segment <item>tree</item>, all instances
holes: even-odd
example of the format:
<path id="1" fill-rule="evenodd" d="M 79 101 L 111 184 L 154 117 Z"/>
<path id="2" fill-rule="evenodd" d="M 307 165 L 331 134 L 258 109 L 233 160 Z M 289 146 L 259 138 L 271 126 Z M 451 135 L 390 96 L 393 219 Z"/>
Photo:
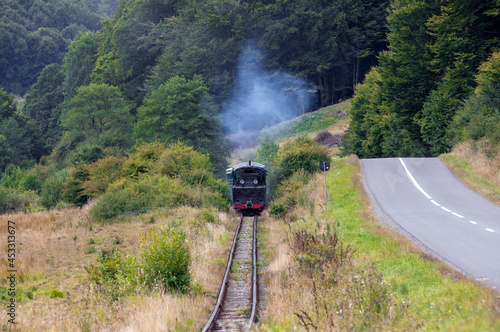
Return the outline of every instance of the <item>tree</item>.
<path id="1" fill-rule="evenodd" d="M 130 113 L 130 106 L 124 100 L 121 92 L 119 88 L 105 84 L 91 84 L 77 88 L 77 95 L 71 100 L 72 108 L 63 116 L 62 123 L 63 127 L 85 137 L 87 141 L 95 142 L 106 147 L 113 146 L 123 148 L 129 147 L 132 144 L 130 135 L 132 119 Z"/>
<path id="2" fill-rule="evenodd" d="M 30 118 L 36 126 L 38 135 L 44 143 L 44 148 L 37 152 L 37 159 L 50 153 L 52 149 L 60 138 L 61 130 L 59 120 L 61 112 L 62 103 L 64 99 L 62 88 L 64 78 L 64 74 L 59 64 L 51 64 L 44 69 L 34 85 L 32 87 L 30 92 L 27 96 L 22 112 Z"/>
<path id="3" fill-rule="evenodd" d="M 65 100 L 69 101 L 75 96 L 77 88 L 91 83 L 91 76 L 97 57 L 97 52 L 99 44 L 99 33 L 87 32 L 78 35 L 75 41 L 72 42 L 63 60 L 64 66 L 64 74 L 63 91 Z"/>
<path id="4" fill-rule="evenodd" d="M 14 96 L 6 92 L 0 87 L 0 171 L 3 171 L 9 164 L 20 165 L 24 162 L 33 159 L 33 153 L 36 148 L 35 142 L 37 141 L 34 134 L 34 127 L 25 117 L 17 113 L 16 109 L 13 103 Z"/>
<path id="5" fill-rule="evenodd" d="M 379 54 L 379 65 L 376 71 L 370 73 L 363 85 L 358 88 L 353 104 L 353 127 L 349 132 L 347 142 L 348 150 L 352 153 L 359 153 L 364 156 L 381 157 L 406 156 L 423 156 L 429 153 L 429 145 L 422 141 L 420 127 L 417 121 L 423 105 L 429 93 L 435 88 L 437 78 L 430 68 L 431 53 L 428 46 L 433 38 L 426 32 L 425 24 L 428 19 L 439 12 L 439 6 L 437 2 L 431 1 L 422 1 L 396 0 L 391 5 L 391 9 L 387 19 L 390 31 L 387 37 L 390 49 Z"/>
<path id="6" fill-rule="evenodd" d="M 348 0 L 328 1 L 312 1 L 300 0 L 286 1 L 282 0 L 271 3 L 267 8 L 269 17 L 267 21 L 266 31 L 262 39 L 262 44 L 267 49 L 272 64 L 286 69 L 307 78 L 316 84 L 319 90 L 321 107 L 328 105 L 351 96 L 355 86 L 364 73 L 375 62 L 374 52 L 379 51 L 384 48 L 383 36 L 385 31 L 383 21 L 386 16 L 386 9 L 388 2 L 383 0 L 373 1 Z"/>
<path id="7" fill-rule="evenodd" d="M 228 147 L 223 137 L 220 120 L 214 107 L 210 102 L 208 90 L 200 75 L 195 75 L 192 80 L 177 76 L 173 77 L 153 91 L 144 101 L 143 105 L 138 109 L 137 120 L 134 130 L 134 137 L 138 140 L 143 140 L 147 142 L 151 142 L 157 139 L 165 144 L 181 140 L 186 144 L 192 146 L 201 153 L 209 153 L 212 161 L 217 170 L 223 170 L 225 166 L 225 158 L 228 154 Z"/>
<path id="8" fill-rule="evenodd" d="M 47 65 L 54 63 L 60 63 L 71 41 L 80 31 L 97 30 L 102 25 L 98 14 L 89 10 L 89 0 L 68 1 L 62 0 L 32 0 L 28 1 L 2 0 L 0 4 L 0 10 L 2 14 L 0 18 L 0 76 L 2 80 L 1 85 L 10 92 L 22 95 L 26 93 L 31 85 L 35 83 L 38 76 Z"/>
<path id="9" fill-rule="evenodd" d="M 464 100 L 473 92 L 475 84 L 474 77 L 481 62 L 485 61 L 492 49 L 499 46 L 500 31 L 494 28 L 500 24 L 498 12 L 500 5 L 493 2 L 477 0 L 449 0 L 443 3 L 440 14 L 431 17 L 427 23 L 428 31 L 433 38 L 430 48 L 432 54 L 431 69 L 442 78 L 436 90 L 432 91 L 424 105 L 418 120 L 421 127 L 422 139 L 431 146 L 431 154 L 435 155 L 446 152 L 450 149 L 451 139 L 448 133 L 450 124 L 456 112 L 462 105 Z"/>
<path id="10" fill-rule="evenodd" d="M 488 60 L 479 67 L 479 74 L 475 77 L 478 85 L 473 94 L 466 100 L 464 104 L 457 113 L 451 126 L 451 132 L 454 136 L 455 142 L 469 139 L 476 141 L 487 139 L 498 147 L 500 146 L 500 66 L 500 52 L 498 51 L 493 53 Z"/>

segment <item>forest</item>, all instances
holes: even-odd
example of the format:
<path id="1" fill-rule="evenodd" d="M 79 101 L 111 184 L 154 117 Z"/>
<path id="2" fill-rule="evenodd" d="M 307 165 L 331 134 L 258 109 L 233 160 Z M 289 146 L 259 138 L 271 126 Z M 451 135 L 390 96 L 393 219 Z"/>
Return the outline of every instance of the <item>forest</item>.
<path id="1" fill-rule="evenodd" d="M 379 64 L 370 70 L 363 83 L 357 87 L 353 103 L 351 124 L 346 141 L 345 154 L 354 153 L 361 157 L 434 156 L 448 152 L 457 143 L 469 140 L 487 147 L 489 156 L 494 158 L 500 145 L 500 102 L 498 93 L 500 89 L 500 55 L 499 51 L 500 41 L 500 1 L 448 0 L 444 1 L 394 1 L 390 8 L 387 24 L 389 31 L 387 35 L 388 49 L 378 55 Z"/>
<path id="2" fill-rule="evenodd" d="M 0 170 L 2 174 L 0 198 L 3 211 L 28 206 L 32 196 L 42 197 L 40 204 L 47 208 L 62 204 L 83 204 L 85 186 L 93 171 L 114 159 L 125 160 L 154 144 L 169 146 L 180 142 L 209 157 L 213 172 L 220 173 L 225 169 L 231 145 L 226 138 L 231 129 L 246 122 L 235 109 L 246 104 L 248 96 L 283 95 L 285 100 L 299 100 L 296 92 L 302 92 L 310 102 L 281 105 L 290 117 L 352 97 L 351 121 L 343 154 L 355 153 L 361 157 L 434 156 L 447 151 L 458 142 L 470 139 L 500 145 L 498 94 L 500 79 L 500 29 L 500 0 L 393 0 L 337 0 L 333 1 L 277 0 L 256 1 L 212 0 L 24 0 L 3 0 L 0 27 L 1 49 L 0 56 Z M 259 72 L 257 88 L 247 73 L 252 68 Z M 143 154 L 142 161 L 158 156 Z"/>

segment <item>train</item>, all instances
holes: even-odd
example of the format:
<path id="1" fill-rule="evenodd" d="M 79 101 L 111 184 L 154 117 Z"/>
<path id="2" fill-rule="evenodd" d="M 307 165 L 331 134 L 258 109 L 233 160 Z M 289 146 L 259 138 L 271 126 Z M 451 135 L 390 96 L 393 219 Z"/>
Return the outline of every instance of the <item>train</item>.
<path id="1" fill-rule="evenodd" d="M 244 216 L 253 216 L 260 215 L 267 206 L 266 181 L 267 172 L 265 165 L 255 162 L 250 161 L 248 162 L 240 163 L 226 170 L 226 176 L 227 180 L 231 186 L 232 200 L 233 207 L 235 208 L 238 213 Z"/>

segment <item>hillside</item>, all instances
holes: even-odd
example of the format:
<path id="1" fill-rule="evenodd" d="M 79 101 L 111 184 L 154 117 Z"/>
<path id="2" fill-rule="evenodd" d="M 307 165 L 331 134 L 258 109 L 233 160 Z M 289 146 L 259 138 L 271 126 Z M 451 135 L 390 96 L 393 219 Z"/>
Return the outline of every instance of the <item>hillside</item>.
<path id="1" fill-rule="evenodd" d="M 117 4 L 117 0 L 52 0 L 26 1 L 4 0 L 0 5 L 0 10 L 2 14 L 0 29 L 1 42 L 0 47 L 0 87 L 11 93 L 21 96 L 25 94 L 36 81 L 43 69 L 48 65 L 55 63 L 61 63 L 68 50 L 70 44 L 80 32 L 98 31 L 102 27 L 101 20 L 109 18 L 112 14 Z"/>
<path id="2" fill-rule="evenodd" d="M 161 331 L 169 330 L 190 331 L 203 326 L 215 301 L 213 296 L 220 284 L 236 216 L 209 198 L 211 191 L 204 191 L 200 182 L 198 189 L 185 194 L 198 196 L 204 204 L 139 207 L 125 206 L 116 201 L 111 215 L 95 208 L 112 197 L 108 194 L 77 209 L 72 208 L 37 212 L 4 214 L 0 217 L 2 238 L 7 238 L 7 220 L 15 221 L 17 279 L 16 283 L 17 321 L 21 330 L 40 329 L 120 330 Z M 416 329 L 466 329 L 495 330 L 498 326 L 498 294 L 466 279 L 421 251 L 413 244 L 376 220 L 365 196 L 358 162 L 355 156 L 338 158 L 339 147 L 326 148 L 332 159 L 332 168 L 327 174 L 329 203 L 325 204 L 323 174 L 294 173 L 277 185 L 279 194 L 259 223 L 260 250 L 264 260 L 261 279 L 268 291 L 259 315 L 261 330 L 305 330 L 312 325 L 322 330 L 332 326 L 345 328 Z M 147 248 L 168 252 L 169 243 L 158 243 L 154 234 L 162 230 L 184 235 L 189 256 L 190 287 L 182 292 L 171 292 L 138 284 L 133 280 L 144 278 L 137 266 L 147 266 Z M 280 151 L 299 151 L 300 145 L 290 150 L 296 141 L 297 133 L 315 138 L 321 130 L 339 134 L 345 131 L 347 119 L 334 117 L 349 109 L 349 101 L 337 107 L 326 108 L 294 120 L 279 134 L 278 158 L 267 162 L 279 170 Z M 153 177 L 161 175 L 154 170 L 167 160 L 191 153 L 190 161 L 196 155 L 189 149 L 165 150 L 161 164 L 156 158 L 140 159 L 148 155 L 148 146 L 144 146 L 124 163 L 125 167 L 149 163 L 136 180 L 116 180 L 113 191 L 117 194 L 133 188 L 140 191 L 139 184 L 143 178 L 154 186 Z M 185 180 L 195 175 L 200 164 L 194 162 L 180 178 Z M 5 283 L 1 288 L 2 302 L 10 299 Z M 176 195 L 176 187 L 170 184 L 164 195 Z M 259 158 L 263 157 L 263 146 L 258 146 Z M 341 305 L 342 311 L 332 310 Z M 353 309 L 358 306 L 362 314 Z"/>

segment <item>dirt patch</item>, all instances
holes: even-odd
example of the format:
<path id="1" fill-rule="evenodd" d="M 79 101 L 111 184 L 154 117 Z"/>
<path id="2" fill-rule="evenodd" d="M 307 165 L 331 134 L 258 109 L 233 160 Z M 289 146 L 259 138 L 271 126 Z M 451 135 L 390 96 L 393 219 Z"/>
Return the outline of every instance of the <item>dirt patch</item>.
<path id="1" fill-rule="evenodd" d="M 338 147 L 343 146 L 344 140 L 344 135 L 342 134 L 333 134 L 328 131 L 321 131 L 316 133 L 316 137 L 315 138 L 317 142 L 328 147 Z"/>

